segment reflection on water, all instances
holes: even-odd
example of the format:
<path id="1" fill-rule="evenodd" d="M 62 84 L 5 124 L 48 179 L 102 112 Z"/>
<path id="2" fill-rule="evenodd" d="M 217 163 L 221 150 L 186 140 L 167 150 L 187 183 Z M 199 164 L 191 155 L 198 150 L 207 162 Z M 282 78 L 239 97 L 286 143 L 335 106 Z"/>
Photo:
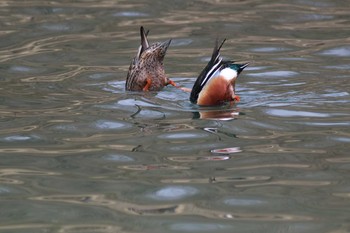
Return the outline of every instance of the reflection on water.
<path id="1" fill-rule="evenodd" d="M 197 119 L 197 118 L 202 119 L 221 120 L 232 120 L 240 114 L 235 110 L 213 110 L 201 110 L 198 112 L 194 112 L 194 118 Z"/>
<path id="2" fill-rule="evenodd" d="M 188 187 L 184 186 L 185 187 L 179 186 L 168 186 L 170 187 L 165 187 L 151 194 L 150 195 L 150 196 L 152 199 L 168 201 L 174 200 L 178 200 L 186 197 L 189 196 L 195 195 L 198 192 L 197 189 L 196 189 L 192 187 Z"/>
<path id="3" fill-rule="evenodd" d="M 127 1 L 91 0 L 88 4 L 77 1 L 8 1 L 0 1 L 1 20 L 0 39 L 0 207 L 0 232 L 299 232 L 348 232 L 350 211 L 349 160 L 350 125 L 349 58 L 349 7 L 347 2 L 300 0 L 290 2 L 242 1 Z M 164 63 L 168 76 L 182 87 L 191 88 L 198 73 L 208 61 L 216 37 L 229 39 L 221 54 L 227 59 L 252 62 L 237 81 L 236 90 L 242 99 L 237 105 L 214 108 L 200 108 L 189 103 L 189 94 L 169 86 L 158 92 L 140 93 L 124 92 L 125 78 L 130 60 L 139 44 L 138 28 L 142 25 L 151 30 L 150 40 L 159 41 L 173 38 Z"/>

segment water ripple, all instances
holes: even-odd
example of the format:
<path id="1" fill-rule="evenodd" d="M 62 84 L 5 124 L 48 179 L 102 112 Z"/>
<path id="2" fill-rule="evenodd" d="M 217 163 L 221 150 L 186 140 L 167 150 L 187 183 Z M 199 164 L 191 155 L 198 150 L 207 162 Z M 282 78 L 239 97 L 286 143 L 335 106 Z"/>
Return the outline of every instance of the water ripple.
<path id="1" fill-rule="evenodd" d="M 341 47 L 338 47 L 326 50 L 321 52 L 321 53 L 319 54 L 328 56 L 345 57 L 350 57 L 350 46 L 345 46 Z"/>
<path id="2" fill-rule="evenodd" d="M 282 52 L 290 50 L 291 49 L 280 47 L 259 47 L 255 48 L 252 48 L 251 51 L 254 52 Z"/>
<path id="3" fill-rule="evenodd" d="M 267 72 L 253 73 L 246 74 L 247 76 L 258 77 L 262 77 L 266 78 L 273 77 L 292 77 L 298 75 L 298 73 L 294 71 L 271 71 Z"/>
<path id="4" fill-rule="evenodd" d="M 349 204 L 349 107 L 349 34 L 346 26 L 349 20 L 349 5 L 345 1 L 315 0 L 298 0 L 291 3 L 274 1 L 214 1 L 164 1 L 153 4 L 131 1 L 90 0 L 88 4 L 82 1 L 9 1 L 0 1 L 1 20 L 0 41 L 0 158 L 1 231 L 26 232 L 171 232 L 346 232 Z M 216 37 L 228 39 L 221 50 L 222 57 L 240 62 L 250 61 L 251 65 L 237 79 L 236 90 L 242 100 L 233 106 L 201 108 L 190 103 L 188 93 L 169 86 L 158 92 L 125 92 L 125 78 L 131 60 L 140 44 L 139 29 L 141 25 L 150 30 L 149 37 L 150 42 L 173 39 L 164 62 L 167 75 L 180 86 L 191 88 L 196 78 L 210 58 Z"/>
<path id="5" fill-rule="evenodd" d="M 189 232 L 219 232 L 223 231 L 232 230 L 233 232 L 234 228 L 233 227 L 227 224 L 209 223 L 199 223 L 194 222 L 190 223 L 175 223 L 171 225 L 170 224 L 170 229 L 174 231 Z"/>
<path id="6" fill-rule="evenodd" d="M 108 161 L 119 162 L 129 162 L 134 161 L 134 159 L 130 157 L 125 155 L 115 154 L 108 154 L 110 155 L 105 155 L 103 158 Z"/>
<path id="7" fill-rule="evenodd" d="M 228 156 L 175 156 L 171 156 L 166 158 L 171 161 L 182 162 L 198 162 L 209 161 L 207 162 L 214 161 L 223 161 L 228 160 L 232 157 Z"/>
<path id="8" fill-rule="evenodd" d="M 69 224 L 59 227 L 58 230 L 57 232 L 62 233 L 74 233 L 85 232 L 104 233 L 113 233 L 118 232 L 122 233 L 127 231 L 123 231 L 121 227 L 115 225 L 111 225 L 105 224 L 106 225 L 100 224 L 77 224 L 67 225 Z"/>
<path id="9" fill-rule="evenodd" d="M 2 139 L 2 140 L 10 142 L 23 141 L 27 141 L 33 138 L 29 136 L 16 135 L 12 135 L 14 136 L 8 136 Z"/>
<path id="10" fill-rule="evenodd" d="M 104 130 L 108 130 L 123 129 L 123 130 L 132 128 L 132 125 L 126 122 L 118 121 L 112 121 L 102 120 L 98 120 L 95 125 L 96 125 L 97 128 Z"/>
<path id="11" fill-rule="evenodd" d="M 257 182 L 261 183 L 261 181 L 267 181 L 271 179 L 271 177 L 269 176 L 248 176 L 242 177 L 244 176 L 234 177 L 223 177 L 215 176 L 215 177 L 192 179 L 163 179 L 162 181 L 163 183 L 184 184 L 191 184 L 212 183 L 225 183 L 229 182 L 236 183 L 253 183 Z"/>
<path id="12" fill-rule="evenodd" d="M 155 200 L 164 201 L 168 201 L 179 200 L 187 197 L 192 196 L 198 193 L 198 191 L 196 188 L 187 186 L 169 186 L 160 189 L 154 192 L 155 193 L 148 194 L 149 197 Z"/>
<path id="13" fill-rule="evenodd" d="M 268 203 L 266 201 L 262 200 L 255 199 L 241 198 L 231 198 L 224 200 L 224 203 L 231 206 L 240 206 L 238 207 L 247 206 L 255 206 L 253 207 L 265 205 Z"/>
<path id="14" fill-rule="evenodd" d="M 160 139 L 175 140 L 198 139 L 205 138 L 209 136 L 209 135 L 202 132 L 196 132 L 198 133 L 192 132 L 185 132 L 177 133 L 173 132 L 173 133 L 162 134 L 157 137 Z"/>
<path id="15" fill-rule="evenodd" d="M 0 169 L 0 183 L 13 184 L 24 184 L 24 180 L 23 182 L 19 177 L 24 176 L 48 176 L 59 175 L 59 173 L 52 172 L 40 171 L 25 169 L 20 169 L 15 168 L 11 169 Z M 9 176 L 14 176 L 19 178 L 14 179 L 10 178 L 5 178 Z"/>
<path id="16" fill-rule="evenodd" d="M 273 116 L 288 117 L 310 117 L 321 118 L 330 117 L 333 115 L 329 113 L 326 113 L 313 112 L 305 111 L 294 110 L 278 109 L 269 109 L 265 111 L 267 112 L 266 113 Z"/>
<path id="17" fill-rule="evenodd" d="M 0 152 L 11 154 L 9 153 L 28 154 L 33 154 L 49 156 L 56 156 L 70 154 L 86 153 L 91 152 L 97 152 L 103 150 L 98 148 L 78 149 L 65 149 L 59 148 L 47 150 L 43 149 L 29 148 L 24 147 L 20 148 L 13 148 L 10 147 L 6 148 L 0 149 Z"/>
<path id="18" fill-rule="evenodd" d="M 325 181 L 301 180 L 277 180 L 275 181 L 274 181 L 263 183 L 244 184 L 237 184 L 236 187 L 241 187 L 239 188 L 246 187 L 265 186 L 275 185 L 280 186 L 304 186 L 309 187 L 316 186 L 314 187 L 321 186 L 331 186 L 333 182 L 329 181 Z"/>
<path id="19" fill-rule="evenodd" d="M 39 196 L 30 199 L 38 201 L 71 203 L 83 205 L 90 205 L 103 207 L 131 214 L 144 215 L 182 215 L 189 216 L 189 215 L 205 217 L 211 219 L 242 220 L 267 221 L 279 221 L 283 222 L 294 221 L 309 221 L 313 220 L 313 217 L 305 215 L 279 214 L 274 214 L 266 213 L 262 214 L 256 213 L 243 213 L 219 211 L 200 207 L 193 204 L 167 205 L 139 205 L 123 201 L 119 201 L 115 199 L 109 199 L 102 195 L 58 195 L 54 196 Z M 191 191 L 192 196 L 196 194 Z"/>
<path id="20" fill-rule="evenodd" d="M 41 28 L 52 31 L 60 31 L 58 32 L 65 31 L 71 31 L 72 28 L 71 25 L 63 23 L 59 24 L 51 24 L 47 23 L 42 25 L 41 24 Z"/>
<path id="21" fill-rule="evenodd" d="M 148 171 L 151 170 L 187 170 L 191 168 L 184 166 L 173 165 L 165 164 L 149 164 L 147 165 L 130 165 L 122 166 L 119 168 L 130 170 Z"/>
<path id="22" fill-rule="evenodd" d="M 123 12 L 118 12 L 113 14 L 113 16 L 120 17 L 145 17 L 150 15 L 147 14 L 142 12 L 134 11 L 121 11 Z"/>
<path id="23" fill-rule="evenodd" d="M 239 148 L 241 147 L 230 147 L 232 148 L 228 148 L 214 149 L 210 151 L 213 153 L 224 154 L 228 154 L 241 152 L 243 151 Z"/>

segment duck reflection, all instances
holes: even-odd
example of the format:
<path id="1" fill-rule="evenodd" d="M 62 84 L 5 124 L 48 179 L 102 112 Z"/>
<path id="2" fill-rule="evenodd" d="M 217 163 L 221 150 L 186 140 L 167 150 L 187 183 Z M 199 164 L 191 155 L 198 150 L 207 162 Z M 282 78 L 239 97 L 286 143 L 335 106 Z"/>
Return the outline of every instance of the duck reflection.
<path id="1" fill-rule="evenodd" d="M 201 109 L 201 110 L 197 112 L 193 112 L 193 119 L 202 119 L 221 120 L 226 121 L 235 119 L 236 118 L 240 115 L 240 112 L 236 109 Z"/>

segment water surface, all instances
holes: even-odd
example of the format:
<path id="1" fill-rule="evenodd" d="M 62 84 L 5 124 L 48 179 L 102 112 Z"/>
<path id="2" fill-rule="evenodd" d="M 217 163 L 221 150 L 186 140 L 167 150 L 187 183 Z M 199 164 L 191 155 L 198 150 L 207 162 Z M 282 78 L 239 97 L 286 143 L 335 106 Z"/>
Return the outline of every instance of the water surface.
<path id="1" fill-rule="evenodd" d="M 9 1 L 0 2 L 1 21 L 0 38 L 0 232 L 193 232 L 350 232 L 350 226 L 350 145 L 350 84 L 349 4 L 345 1 L 253 1 L 108 1 L 104 0 L 80 1 Z M 139 28 L 141 24 L 150 30 L 149 38 L 152 42 L 173 39 L 165 60 L 165 69 L 169 76 L 180 85 L 191 88 L 198 74 L 208 61 L 216 38 L 228 38 L 222 50 L 223 57 L 252 64 L 240 75 L 236 89 L 242 101 L 231 108 L 201 109 L 189 103 L 189 94 L 169 86 L 157 93 L 131 93 L 124 90 L 125 79 L 129 64 L 139 45 Z"/>

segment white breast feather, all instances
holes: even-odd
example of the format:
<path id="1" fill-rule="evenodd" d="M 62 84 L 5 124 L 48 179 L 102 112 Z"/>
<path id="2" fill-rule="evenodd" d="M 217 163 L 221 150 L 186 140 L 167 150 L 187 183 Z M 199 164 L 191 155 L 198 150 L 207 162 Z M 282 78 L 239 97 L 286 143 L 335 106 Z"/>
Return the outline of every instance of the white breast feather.
<path id="1" fill-rule="evenodd" d="M 231 81 L 233 79 L 237 78 L 237 71 L 234 70 L 230 68 L 224 68 L 222 71 L 221 69 L 220 76 L 223 76 L 226 80 Z"/>

